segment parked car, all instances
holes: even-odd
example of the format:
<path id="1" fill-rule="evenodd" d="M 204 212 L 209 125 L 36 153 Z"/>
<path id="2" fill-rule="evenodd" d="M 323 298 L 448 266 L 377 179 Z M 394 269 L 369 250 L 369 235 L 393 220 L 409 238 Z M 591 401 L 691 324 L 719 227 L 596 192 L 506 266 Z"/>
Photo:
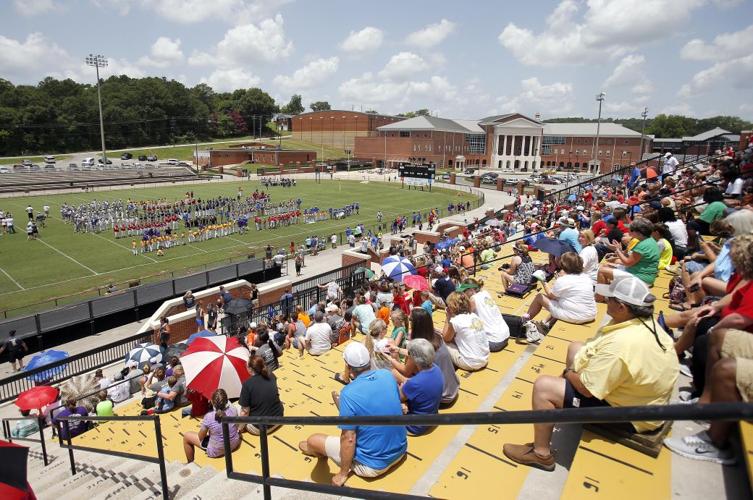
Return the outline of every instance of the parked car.
<path id="1" fill-rule="evenodd" d="M 55 157 L 51 155 L 47 155 L 46 157 L 45 155 L 44 162 L 47 164 L 54 164 L 56 161 Z"/>
<path id="2" fill-rule="evenodd" d="M 121 160 L 129 160 L 133 158 L 133 157 L 132 153 L 126 152 L 124 152 L 120 157 Z"/>
<path id="3" fill-rule="evenodd" d="M 476 170 L 473 168 L 468 168 L 463 172 L 466 174 L 473 174 Z"/>
<path id="4" fill-rule="evenodd" d="M 98 164 L 103 165 L 104 165 L 104 161 L 102 158 L 98 158 L 97 161 Z M 111 161 L 108 157 L 106 160 L 106 164 L 109 165 L 113 164 L 112 163 L 112 159 Z"/>
<path id="5" fill-rule="evenodd" d="M 11 170 L 7 167 L 0 167 L 0 174 L 6 174 L 11 173 Z"/>
<path id="6" fill-rule="evenodd" d="M 448 181 L 450 178 L 450 174 L 448 173 L 443 173 L 441 177 L 442 179 L 443 180 Z"/>
<path id="7" fill-rule="evenodd" d="M 47 171 L 56 171 L 56 169 L 55 164 L 51 163 L 46 163 L 44 166 L 44 170 Z"/>
<path id="8" fill-rule="evenodd" d="M 21 165 L 25 166 L 30 167 L 32 164 L 31 160 L 26 159 L 22 161 Z"/>
<path id="9" fill-rule="evenodd" d="M 78 170 L 78 165 L 75 163 L 69 163 L 68 168 L 70 170 Z"/>
<path id="10" fill-rule="evenodd" d="M 29 167 L 30 171 L 38 172 L 41 171 L 41 167 L 37 164 L 33 164 Z"/>
<path id="11" fill-rule="evenodd" d="M 167 159 L 166 162 L 169 165 L 173 166 L 177 166 L 179 162 L 179 160 L 175 159 Z M 156 158 L 155 159 L 156 161 Z"/>
<path id="12" fill-rule="evenodd" d="M 156 162 L 158 159 L 159 158 L 155 155 L 150 155 L 146 156 L 145 160 L 151 162 Z"/>
<path id="13" fill-rule="evenodd" d="M 139 161 L 144 162 L 142 161 L 147 161 L 147 156 L 145 155 L 139 155 L 138 158 Z"/>
<path id="14" fill-rule="evenodd" d="M 184 161 L 179 161 L 181 162 L 178 162 L 177 166 L 182 167 L 191 167 L 191 163 L 190 165 L 189 163 Z M 330 168 L 332 167 L 327 167 Z"/>

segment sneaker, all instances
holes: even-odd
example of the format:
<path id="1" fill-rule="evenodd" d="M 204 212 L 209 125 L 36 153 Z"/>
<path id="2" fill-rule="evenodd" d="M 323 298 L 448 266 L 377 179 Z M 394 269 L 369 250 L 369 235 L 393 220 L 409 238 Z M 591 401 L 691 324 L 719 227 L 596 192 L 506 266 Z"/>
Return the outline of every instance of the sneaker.
<path id="1" fill-rule="evenodd" d="M 683 402 L 687 402 L 693 400 L 693 399 L 697 400 L 699 398 L 694 398 L 691 391 L 683 390 L 678 392 L 678 396 L 679 400 Z"/>
<path id="2" fill-rule="evenodd" d="M 535 453 L 534 448 L 532 443 L 528 443 L 523 445 L 518 445 L 506 443 L 503 447 L 503 452 L 506 457 L 519 464 L 534 467 L 546 471 L 551 472 L 555 470 L 555 461 L 553 453 L 547 457 L 543 457 Z"/>
<path id="3" fill-rule="evenodd" d="M 685 376 L 692 379 L 693 375 L 689 367 L 685 364 L 681 363 L 679 369 L 680 373 Z"/>
<path id="4" fill-rule="evenodd" d="M 721 449 L 715 446 L 705 430 L 694 435 L 686 436 L 682 438 L 677 437 L 665 438 L 664 445 L 676 454 L 690 459 L 711 462 L 723 465 L 733 465 L 736 461 L 731 448 Z"/>
<path id="5" fill-rule="evenodd" d="M 523 326 L 525 330 L 526 334 L 525 338 L 527 343 L 531 343 L 534 344 L 538 343 L 542 340 L 543 336 L 533 321 L 527 321 Z"/>
<path id="6" fill-rule="evenodd" d="M 547 335 L 549 332 L 549 326 L 545 323 L 541 321 L 534 320 L 533 323 L 536 327 L 540 334 L 543 336 Z"/>

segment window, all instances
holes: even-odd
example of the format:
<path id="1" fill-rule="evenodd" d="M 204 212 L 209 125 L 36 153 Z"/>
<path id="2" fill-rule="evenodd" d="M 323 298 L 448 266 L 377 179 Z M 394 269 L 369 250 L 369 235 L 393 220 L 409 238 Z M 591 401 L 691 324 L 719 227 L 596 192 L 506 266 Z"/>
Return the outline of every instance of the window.
<path id="1" fill-rule="evenodd" d="M 470 153 L 485 154 L 486 136 L 481 134 L 465 134 L 465 140 L 466 150 Z"/>
<path id="2" fill-rule="evenodd" d="M 513 136 L 506 136 L 506 150 L 505 155 L 507 156 L 511 156 L 512 152 L 512 148 Z"/>
<path id="3" fill-rule="evenodd" d="M 515 144 L 514 145 L 513 155 L 518 156 L 522 155 L 523 143 L 523 136 L 515 136 L 514 139 Z"/>
<path id="4" fill-rule="evenodd" d="M 410 131 L 400 131 L 399 136 L 402 137 L 410 137 Z"/>
<path id="5" fill-rule="evenodd" d="M 544 145 L 551 144 L 565 144 L 565 137 L 563 136 L 544 136 L 543 139 L 543 143 Z"/>
<path id="6" fill-rule="evenodd" d="M 544 155 L 548 155 L 553 154 L 551 145 L 546 145 L 546 144 L 542 146 L 542 149 L 541 154 Z"/>

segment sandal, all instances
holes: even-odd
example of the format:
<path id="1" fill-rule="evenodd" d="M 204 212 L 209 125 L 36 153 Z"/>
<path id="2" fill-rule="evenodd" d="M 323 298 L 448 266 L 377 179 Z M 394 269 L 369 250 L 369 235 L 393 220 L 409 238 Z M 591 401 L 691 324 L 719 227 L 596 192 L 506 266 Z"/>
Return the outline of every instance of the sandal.
<path id="1" fill-rule="evenodd" d="M 693 305 L 689 304 L 682 302 L 684 303 L 670 304 L 668 307 L 673 310 L 683 312 L 688 311 L 696 307 L 698 307 L 698 305 Z"/>

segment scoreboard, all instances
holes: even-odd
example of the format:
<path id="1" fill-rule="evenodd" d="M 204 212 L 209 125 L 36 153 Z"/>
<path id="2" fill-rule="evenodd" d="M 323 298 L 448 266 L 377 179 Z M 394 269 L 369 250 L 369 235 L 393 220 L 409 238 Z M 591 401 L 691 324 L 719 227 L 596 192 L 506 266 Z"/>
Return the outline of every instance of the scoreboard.
<path id="1" fill-rule="evenodd" d="M 403 181 L 409 185 L 413 185 L 417 186 L 422 185 L 431 185 L 435 179 L 436 167 L 433 165 L 421 165 L 403 164 L 398 167 L 399 175 Z"/>

